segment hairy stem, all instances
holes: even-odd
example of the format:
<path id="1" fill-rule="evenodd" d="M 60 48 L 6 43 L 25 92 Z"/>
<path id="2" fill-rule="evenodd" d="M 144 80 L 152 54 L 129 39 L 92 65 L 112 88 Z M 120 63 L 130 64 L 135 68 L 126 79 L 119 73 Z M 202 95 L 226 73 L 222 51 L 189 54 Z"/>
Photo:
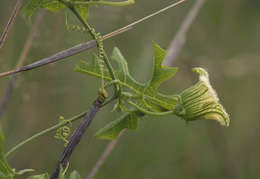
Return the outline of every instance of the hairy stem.
<path id="1" fill-rule="evenodd" d="M 109 59 L 105 52 L 104 53 L 104 61 L 109 71 L 110 75 L 112 79 L 113 80 L 117 80 L 115 73 L 113 69 L 112 64 L 111 64 Z M 119 96 L 121 92 L 121 88 L 119 84 L 115 83 L 116 84 L 113 84 L 114 89 L 114 93 L 112 97 L 107 101 L 104 104 L 104 105 L 115 99 Z"/>
<path id="2" fill-rule="evenodd" d="M 140 111 L 145 114 L 155 116 L 162 116 L 167 115 L 174 114 L 174 109 L 172 109 L 172 111 L 161 112 L 157 112 L 149 111 L 134 103 L 130 101 L 127 102 L 131 105 L 132 105 L 132 106 Z"/>
<path id="3" fill-rule="evenodd" d="M 24 145 L 27 144 L 33 140 L 50 132 L 57 130 L 57 129 L 73 122 L 77 120 L 82 118 L 83 117 L 87 114 L 87 111 L 84 111 L 77 115 L 76 115 L 69 119 L 63 121 L 66 121 L 62 123 L 59 123 L 38 133 L 37 133 L 25 140 L 21 142 L 9 150 L 5 155 L 7 157 L 9 156 Z M 110 101 L 102 104 L 101 107 L 103 107 L 113 101 L 114 100 L 110 100 Z"/>
<path id="4" fill-rule="evenodd" d="M 74 7 L 69 4 L 67 4 L 67 6 L 74 14 L 89 32 L 93 38 L 96 42 L 97 47 L 99 50 L 99 54 L 102 56 L 100 60 L 104 61 L 112 79 L 115 80 L 116 80 L 116 78 L 113 67 L 112 66 L 104 49 L 103 48 L 103 40 L 102 36 L 101 36 L 97 34 L 93 28 L 83 19 Z M 114 94 L 112 98 L 110 99 L 112 100 L 117 97 L 119 92 L 120 92 L 120 86 L 115 84 L 114 87 Z M 105 94 L 104 83 L 104 79 L 102 76 L 101 81 L 101 89 Z M 102 75 L 103 77 L 103 69 L 101 66 Z M 61 0 L 63 2 L 64 4 L 63 0 Z M 97 1 L 100 2 L 102 1 Z M 100 38 L 98 37 L 100 36 Z M 100 65 L 102 65 L 101 63 Z"/>
<path id="5" fill-rule="evenodd" d="M 75 8 L 73 3 L 69 2 L 65 2 L 64 0 L 58 0 L 67 6 L 78 19 L 89 32 L 92 37 L 96 42 L 96 43 L 98 50 L 98 55 L 99 59 L 98 61 L 101 73 L 101 92 L 104 94 L 106 94 L 106 92 L 104 88 L 104 66 L 103 68 L 104 53 L 105 53 L 102 40 L 102 36 L 98 33 L 95 30 L 95 29 L 90 26 L 82 17 Z M 107 67 L 109 68 L 113 67 L 111 66 Z M 108 70 L 111 71 L 109 70 L 113 71 L 113 69 Z"/>
<path id="6" fill-rule="evenodd" d="M 5 157 L 9 157 L 12 154 L 17 150 L 26 144 L 37 138 L 46 134 L 53 131 L 57 130 L 57 129 L 66 125 L 79 119 L 80 119 L 86 115 L 87 111 L 83 112 L 67 120 L 64 121 L 66 122 L 60 123 L 59 123 L 38 133 L 21 142 L 9 150 L 5 155 Z"/>

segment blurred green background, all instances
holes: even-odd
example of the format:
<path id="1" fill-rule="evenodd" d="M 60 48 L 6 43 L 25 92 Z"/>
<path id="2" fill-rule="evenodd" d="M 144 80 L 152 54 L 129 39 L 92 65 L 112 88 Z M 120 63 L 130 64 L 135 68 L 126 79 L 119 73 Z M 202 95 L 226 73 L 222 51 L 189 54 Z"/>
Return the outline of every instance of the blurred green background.
<path id="1" fill-rule="evenodd" d="M 259 98 L 260 58 L 259 44 L 260 38 L 260 0 L 208 0 L 200 11 L 188 34 L 186 43 L 174 64 L 180 69 L 176 76 L 161 86 L 161 91 L 170 94 L 178 93 L 196 82 L 198 77 L 190 69 L 199 66 L 208 69 L 213 84 L 221 100 L 231 117 L 231 123 L 229 128 L 222 127 L 217 122 L 209 121 L 197 121 L 187 124 L 174 116 L 164 117 L 147 117 L 141 121 L 137 131 L 126 131 L 96 177 L 98 179 L 110 178 L 117 179 L 148 178 L 152 179 L 165 178 L 184 179 L 223 178 L 260 178 L 259 154 L 260 144 Z M 73 72 L 74 65 L 80 60 L 88 60 L 95 51 L 91 50 L 80 54 L 62 62 L 55 63 L 35 70 L 19 74 L 17 84 L 5 114 L 1 117 L 0 121 L 6 137 L 6 150 L 37 132 L 58 123 L 60 114 L 68 118 L 87 109 L 96 97 L 99 81 L 91 77 Z M 113 47 L 119 47 L 129 63 L 131 74 L 142 82 L 149 80 L 151 73 L 153 52 L 152 41 L 156 42 L 163 48 L 167 48 L 194 2 L 191 0 L 179 6 L 149 20 L 124 33 L 105 41 L 106 50 L 110 53 Z M 31 50 L 26 60 L 27 64 L 31 63 L 82 42 L 90 40 L 89 36 L 84 33 L 68 32 L 65 27 L 64 13 L 54 14 L 46 11 Z M 148 0 L 137 0 L 134 5 L 126 7 L 91 7 L 89 21 L 100 33 L 105 34 L 147 15 L 172 3 L 172 0 Z M 38 173 L 47 171 L 52 172 L 58 158 L 64 147 L 63 142 L 54 139 L 55 131 L 28 144 L 8 158 L 10 163 L 15 169 L 32 168 Z M 112 111 L 112 104 L 103 109 L 98 114 L 84 138 L 73 154 L 70 164 L 70 170 L 75 169 L 79 171 L 82 176 L 86 177 L 109 141 L 96 139 L 92 136 L 100 128 L 121 114 Z M 3 72 L 14 68 L 35 18 L 30 21 L 20 12 L 5 44 L 0 51 L 0 71 Z M 2 33 L 11 13 L 16 1 L 0 0 L 0 32 Z M 4 95 L 9 78 L 0 78 L 0 96 Z M 75 23 L 71 14 L 70 22 Z M 74 122 L 73 127 L 78 125 Z"/>

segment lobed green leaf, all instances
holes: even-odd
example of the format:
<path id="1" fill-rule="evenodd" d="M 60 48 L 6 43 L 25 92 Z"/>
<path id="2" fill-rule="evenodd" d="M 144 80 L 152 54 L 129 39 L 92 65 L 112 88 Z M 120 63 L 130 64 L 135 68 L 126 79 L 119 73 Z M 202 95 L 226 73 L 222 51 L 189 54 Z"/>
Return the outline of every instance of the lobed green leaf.
<path id="1" fill-rule="evenodd" d="M 161 84 L 162 83 L 167 80 L 171 78 L 176 74 L 178 68 L 174 67 L 163 66 L 162 63 L 166 55 L 166 51 L 154 42 L 153 41 L 154 51 L 154 58 L 153 73 L 152 78 L 148 85 L 149 89 L 153 90 L 151 91 L 156 91 Z"/>

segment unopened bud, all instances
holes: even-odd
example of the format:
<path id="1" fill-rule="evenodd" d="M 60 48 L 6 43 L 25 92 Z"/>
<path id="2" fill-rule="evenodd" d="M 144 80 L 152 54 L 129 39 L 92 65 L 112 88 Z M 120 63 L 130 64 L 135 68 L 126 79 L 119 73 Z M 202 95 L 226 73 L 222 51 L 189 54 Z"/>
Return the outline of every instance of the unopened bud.
<path id="1" fill-rule="evenodd" d="M 201 119 L 205 119 L 216 120 L 225 126 L 229 126 L 230 120 L 229 116 L 222 105 L 219 102 L 219 100 L 215 91 L 212 87 L 209 81 L 209 77 L 207 71 L 202 68 L 194 68 L 193 71 L 199 74 L 199 80 L 196 84 L 189 88 L 183 91 L 179 96 L 179 98 L 174 112 L 177 116 L 181 117 L 185 120 L 188 121 Z"/>

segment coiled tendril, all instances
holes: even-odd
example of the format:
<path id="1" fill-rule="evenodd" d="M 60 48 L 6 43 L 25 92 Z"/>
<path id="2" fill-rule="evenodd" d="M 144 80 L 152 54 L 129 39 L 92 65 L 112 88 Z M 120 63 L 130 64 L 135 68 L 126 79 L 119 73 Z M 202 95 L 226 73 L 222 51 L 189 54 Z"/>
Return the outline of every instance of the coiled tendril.
<path id="1" fill-rule="evenodd" d="M 64 145 L 66 148 L 66 144 L 67 145 L 69 141 L 68 142 L 68 137 L 69 137 L 71 132 L 70 128 L 71 126 L 72 128 L 72 123 L 69 121 L 65 120 L 63 116 L 61 116 L 59 117 L 60 123 L 69 123 L 70 125 L 70 127 L 67 125 L 64 126 L 57 129 L 56 134 L 54 137 L 54 138 L 59 139 L 64 141 Z"/>
<path id="2" fill-rule="evenodd" d="M 98 63 L 100 71 L 101 77 L 101 91 L 102 93 L 106 93 L 104 87 L 104 55 L 105 53 L 103 44 L 103 40 L 101 34 L 96 32 L 94 28 L 89 29 L 94 36 L 96 40 L 98 49 Z"/>

